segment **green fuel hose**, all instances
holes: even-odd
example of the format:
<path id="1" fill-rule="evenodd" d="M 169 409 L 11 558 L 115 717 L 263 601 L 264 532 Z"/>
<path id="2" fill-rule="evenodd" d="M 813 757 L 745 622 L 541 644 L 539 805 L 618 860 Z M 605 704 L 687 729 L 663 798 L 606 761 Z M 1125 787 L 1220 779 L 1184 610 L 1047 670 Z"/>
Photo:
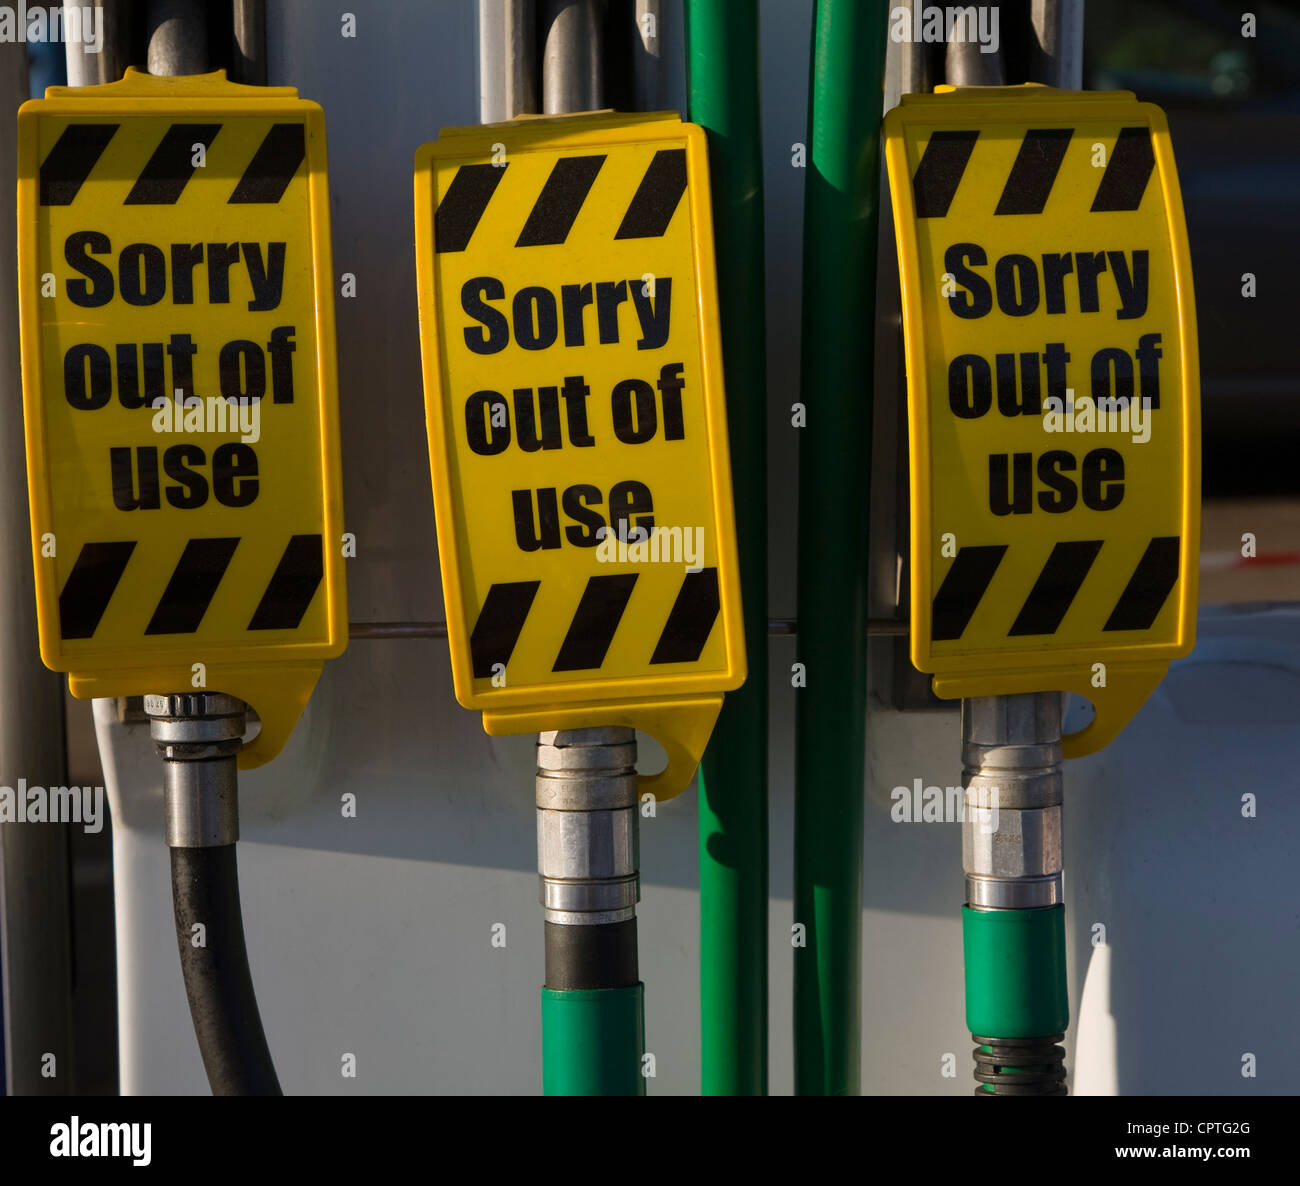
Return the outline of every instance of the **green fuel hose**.
<path id="1" fill-rule="evenodd" d="M 560 991 L 542 988 L 542 1029 L 543 1089 L 546 1096 L 644 1096 L 646 1080 L 641 1066 L 644 1043 L 644 985 L 638 984 L 620 988 Z"/>
<path id="2" fill-rule="evenodd" d="M 1065 960 L 1064 905 L 1040 909 L 1010 910 L 975 910 L 963 906 L 963 943 L 964 947 L 967 1027 L 973 1034 L 1010 1039 L 1027 1039 L 1065 1032 L 1069 1018 Z"/>
<path id="3" fill-rule="evenodd" d="M 764 301 L 764 218 L 759 76 L 759 22 L 753 0 L 687 0 L 689 117 L 708 133 L 731 452 L 748 668 L 747 684 L 728 695 L 699 772 L 700 949 L 702 1093 L 706 1095 L 761 1095 L 767 1093 L 768 951 L 767 702 L 766 383 Z"/>
<path id="4" fill-rule="evenodd" d="M 1062 1039 L 1069 1022 L 1064 926 L 1065 906 L 1031 909 L 975 910 L 963 906 L 963 933 L 967 1026 L 978 1044 L 975 1051 L 977 1095 L 1065 1095 Z"/>
<path id="5" fill-rule="evenodd" d="M 806 947 L 794 949 L 795 1089 L 798 1094 L 857 1094 L 860 1086 L 861 994 L 860 970 L 867 689 L 868 544 L 880 131 L 889 7 L 881 0 L 819 0 L 816 4 L 804 223 L 802 397 L 808 422 L 800 431 L 799 506 L 798 661 L 804 665 L 806 685 L 797 692 L 795 843 L 795 922 L 804 926 Z"/>

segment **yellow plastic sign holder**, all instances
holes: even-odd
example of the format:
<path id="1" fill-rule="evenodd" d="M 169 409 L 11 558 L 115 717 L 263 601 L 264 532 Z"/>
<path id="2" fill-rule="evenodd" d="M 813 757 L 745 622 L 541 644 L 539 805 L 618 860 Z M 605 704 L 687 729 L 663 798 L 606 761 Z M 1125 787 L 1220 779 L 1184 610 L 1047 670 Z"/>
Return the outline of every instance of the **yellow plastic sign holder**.
<path id="1" fill-rule="evenodd" d="M 745 661 L 723 388 L 706 144 L 703 131 L 672 114 L 592 114 L 441 131 L 439 140 L 418 150 L 415 165 L 416 254 L 430 459 L 454 685 L 461 705 L 480 710 L 489 735 L 608 725 L 635 727 L 655 737 L 668 752 L 667 768 L 640 781 L 642 792 L 669 799 L 690 784 L 727 691 L 744 682 Z M 694 539 L 695 556 L 674 552 Z"/>
<path id="2" fill-rule="evenodd" d="M 233 85 L 222 70 L 205 76 L 161 79 L 130 69 L 122 81 L 98 87 L 53 87 L 19 111 L 18 255 L 25 424 L 40 646 L 46 666 L 69 674 L 69 689 L 78 699 L 208 689 L 239 697 L 257 711 L 262 728 L 238 755 L 240 769 L 255 768 L 279 753 L 305 707 L 326 659 L 343 653 L 347 636 L 327 172 L 323 111 L 294 89 Z"/>
<path id="3" fill-rule="evenodd" d="M 1070 92 L 1033 86 L 939 89 L 933 95 L 908 95 L 884 119 L 885 147 L 901 276 L 910 425 L 911 499 L 911 657 L 942 699 L 1069 689 L 1093 701 L 1097 715 L 1085 728 L 1062 739 L 1066 758 L 1095 752 L 1115 737 L 1194 639 L 1199 535 L 1199 375 L 1190 258 L 1179 186 L 1164 114 L 1127 92 Z"/>

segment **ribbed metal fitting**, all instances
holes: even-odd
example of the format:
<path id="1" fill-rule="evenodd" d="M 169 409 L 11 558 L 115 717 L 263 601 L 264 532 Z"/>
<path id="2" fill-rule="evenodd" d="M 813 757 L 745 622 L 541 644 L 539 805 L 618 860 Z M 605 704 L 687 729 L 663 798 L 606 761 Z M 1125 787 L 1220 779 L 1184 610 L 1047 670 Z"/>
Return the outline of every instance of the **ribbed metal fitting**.
<path id="1" fill-rule="evenodd" d="M 1061 804 L 1063 791 L 1061 745 L 1061 698 L 1055 693 L 1032 693 L 965 699 L 962 704 L 964 787 L 988 797 L 1000 808 L 1038 808 Z"/>
<path id="2" fill-rule="evenodd" d="M 548 922 L 564 925 L 591 925 L 626 921 L 634 917 L 639 894 L 639 842 L 635 731 L 629 728 L 604 727 L 589 729 L 540 733 L 537 748 L 537 779 L 539 896 Z"/>
<path id="3" fill-rule="evenodd" d="M 143 708 L 151 721 L 151 735 L 163 759 L 188 760 L 226 756 L 238 753 L 246 726 L 246 704 L 237 698 L 218 693 L 193 693 L 169 695 L 145 695 Z"/>
<path id="4" fill-rule="evenodd" d="M 237 758 L 246 724 L 246 704 L 237 698 L 218 693 L 205 692 L 144 696 L 144 707 L 151 720 L 151 735 L 164 765 L 164 794 L 166 813 L 166 843 L 171 847 L 204 847 L 234 844 L 238 838 L 237 783 Z"/>
<path id="5" fill-rule="evenodd" d="M 1061 700 L 1059 694 L 1033 693 L 969 699 L 962 704 L 964 782 L 966 794 L 962 839 L 968 905 L 974 909 L 1026 909 L 1058 905 L 1062 900 L 1062 811 Z"/>

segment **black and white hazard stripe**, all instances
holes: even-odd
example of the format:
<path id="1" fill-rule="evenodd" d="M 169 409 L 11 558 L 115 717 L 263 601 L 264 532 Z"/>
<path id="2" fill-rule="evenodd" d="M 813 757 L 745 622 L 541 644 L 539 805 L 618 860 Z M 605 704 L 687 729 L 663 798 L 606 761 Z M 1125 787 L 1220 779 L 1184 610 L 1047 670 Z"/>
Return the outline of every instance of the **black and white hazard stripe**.
<path id="1" fill-rule="evenodd" d="M 554 672 L 598 671 L 603 665 L 638 580 L 637 572 L 592 576 L 586 584 L 550 670 Z M 711 634 L 720 609 L 717 568 L 707 568 L 686 574 L 652 651 L 648 648 L 647 663 L 654 666 L 698 661 Z M 488 591 L 471 634 L 470 645 L 474 678 L 489 678 L 508 665 L 540 587 L 539 581 L 493 583 Z"/>
<path id="2" fill-rule="evenodd" d="M 143 632 L 143 636 L 191 634 L 198 630 L 241 540 L 235 537 L 189 539 Z M 88 542 L 83 545 L 59 596 L 60 632 L 64 640 L 92 639 L 136 551 L 137 541 Z M 323 578 L 323 548 L 320 534 L 292 535 L 247 625 L 248 631 L 293 630 L 299 627 Z"/>
<path id="3" fill-rule="evenodd" d="M 1075 129 L 1067 127 L 1027 129 L 995 207 L 994 215 L 1035 215 L 1044 212 Z M 913 195 L 917 218 L 944 218 L 949 210 L 980 137 L 979 130 L 935 130 L 929 138 L 913 178 Z M 1155 164 L 1149 127 L 1121 127 L 1091 202 L 1090 213 L 1136 211 L 1140 206 Z"/>
<path id="4" fill-rule="evenodd" d="M 555 246 L 564 244 L 606 160 L 604 154 L 563 157 L 555 162 L 515 241 L 515 247 Z M 649 163 L 614 235 L 615 240 L 658 238 L 666 233 L 687 186 L 686 149 L 659 149 Z M 511 167 L 507 164 L 469 164 L 458 168 L 436 210 L 434 221 L 435 250 L 440 254 L 466 250 L 495 193 Z"/>
<path id="5" fill-rule="evenodd" d="M 210 148 L 224 126 L 219 123 L 175 123 L 168 128 L 124 200 L 125 205 L 176 205 L 196 170 L 193 160 L 195 144 Z M 68 124 L 43 161 L 39 172 L 39 201 L 41 206 L 68 206 L 74 202 L 122 125 L 109 123 Z M 272 123 L 227 200 L 227 205 L 278 204 L 306 158 L 305 125 L 301 122 Z"/>
<path id="6" fill-rule="evenodd" d="M 1100 539 L 1057 542 L 1007 632 L 1007 636 L 1048 636 L 1055 634 L 1104 545 Z M 931 614 L 931 640 L 936 642 L 960 640 L 1009 548 L 1003 544 L 960 547 L 934 597 Z M 1102 628 L 1102 632 L 1149 631 L 1179 580 L 1180 539 L 1175 536 L 1152 538 Z"/>

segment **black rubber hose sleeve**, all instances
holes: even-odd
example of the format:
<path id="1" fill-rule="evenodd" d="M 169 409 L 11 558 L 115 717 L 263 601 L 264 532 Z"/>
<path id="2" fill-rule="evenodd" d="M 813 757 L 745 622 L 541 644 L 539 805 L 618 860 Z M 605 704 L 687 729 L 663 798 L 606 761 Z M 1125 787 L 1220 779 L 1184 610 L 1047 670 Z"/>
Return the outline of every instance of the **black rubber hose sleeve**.
<path id="1" fill-rule="evenodd" d="M 563 991 L 628 987 L 638 983 L 637 919 L 633 918 L 623 922 L 591 925 L 564 925 L 545 922 L 545 984 L 548 989 Z"/>
<path id="2" fill-rule="evenodd" d="M 171 873 L 176 931 L 182 971 L 195 1032 L 213 1095 L 269 1096 L 282 1094 L 263 1030 L 250 972 L 241 912 L 235 845 L 171 849 Z"/>

